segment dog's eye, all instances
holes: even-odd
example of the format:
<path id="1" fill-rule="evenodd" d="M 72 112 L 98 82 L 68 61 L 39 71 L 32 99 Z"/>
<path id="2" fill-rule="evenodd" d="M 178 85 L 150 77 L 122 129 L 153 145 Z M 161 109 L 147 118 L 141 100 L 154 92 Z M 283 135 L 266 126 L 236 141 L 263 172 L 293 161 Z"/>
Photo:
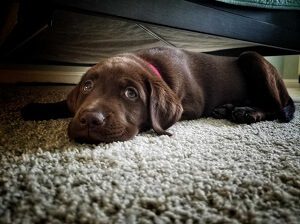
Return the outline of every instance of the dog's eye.
<path id="1" fill-rule="evenodd" d="M 138 97 L 138 91 L 133 87 L 127 87 L 125 90 L 125 95 L 128 99 L 133 100 L 137 99 Z"/>
<path id="2" fill-rule="evenodd" d="M 84 93 L 91 91 L 93 87 L 93 85 L 94 85 L 92 80 L 86 80 L 84 83 L 82 88 L 83 92 L 86 92 Z"/>

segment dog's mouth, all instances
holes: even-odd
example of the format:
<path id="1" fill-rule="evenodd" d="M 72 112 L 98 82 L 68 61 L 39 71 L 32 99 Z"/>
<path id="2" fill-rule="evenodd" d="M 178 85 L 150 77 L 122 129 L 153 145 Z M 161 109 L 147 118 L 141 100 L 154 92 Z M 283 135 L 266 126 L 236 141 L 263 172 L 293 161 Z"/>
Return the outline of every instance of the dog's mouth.
<path id="1" fill-rule="evenodd" d="M 122 135 L 118 136 L 110 137 L 104 136 L 106 137 L 100 136 L 95 137 L 87 136 L 78 136 L 73 139 L 75 142 L 83 144 L 85 143 L 90 144 L 108 143 L 114 142 L 117 141 L 126 141 L 122 139 Z"/>
<path id="2" fill-rule="evenodd" d="M 111 134 L 105 133 L 106 134 L 100 133 L 96 133 L 89 130 L 87 132 L 89 133 L 82 135 L 80 135 L 75 137 L 74 140 L 79 143 L 98 144 L 102 142 L 107 143 L 113 142 L 116 141 L 123 141 L 128 140 L 124 138 L 125 134 L 125 132 L 124 131 L 116 133 Z"/>
<path id="3" fill-rule="evenodd" d="M 109 143 L 117 141 L 125 141 L 130 139 L 135 136 L 138 132 L 135 128 L 123 126 L 112 127 L 112 126 L 107 127 L 103 128 L 82 128 L 71 121 L 69 124 L 68 129 L 68 135 L 70 139 L 76 141 L 74 142 L 83 143 L 94 144 L 105 143 Z"/>

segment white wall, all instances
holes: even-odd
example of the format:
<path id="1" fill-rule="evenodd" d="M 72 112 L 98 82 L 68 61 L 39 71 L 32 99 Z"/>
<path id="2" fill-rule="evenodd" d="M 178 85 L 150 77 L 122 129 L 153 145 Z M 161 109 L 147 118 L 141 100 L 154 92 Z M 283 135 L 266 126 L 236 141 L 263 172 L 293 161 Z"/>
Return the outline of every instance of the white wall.
<path id="1" fill-rule="evenodd" d="M 265 57 L 269 62 L 275 66 L 278 71 L 282 74 L 284 79 L 298 79 L 298 77 L 300 73 L 300 56 L 298 55 L 289 55 L 287 56 L 279 56 Z"/>

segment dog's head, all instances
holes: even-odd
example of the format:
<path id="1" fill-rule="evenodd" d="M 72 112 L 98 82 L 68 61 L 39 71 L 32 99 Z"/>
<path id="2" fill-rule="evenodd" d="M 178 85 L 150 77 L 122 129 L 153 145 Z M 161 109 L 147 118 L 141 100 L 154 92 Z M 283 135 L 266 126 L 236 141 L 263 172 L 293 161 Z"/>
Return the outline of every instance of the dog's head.
<path id="1" fill-rule="evenodd" d="M 74 115 L 69 125 L 68 132 L 70 138 L 78 141 L 96 143 L 101 142 L 124 141 L 132 138 L 139 132 L 152 127 L 159 134 L 168 134 L 165 130 L 181 118 L 182 108 L 180 101 L 175 94 L 162 79 L 156 73 L 151 65 L 145 61 L 133 55 L 128 54 L 110 58 L 96 65 L 87 71 L 79 83 L 70 93 L 67 98 L 67 102 L 69 109 Z"/>

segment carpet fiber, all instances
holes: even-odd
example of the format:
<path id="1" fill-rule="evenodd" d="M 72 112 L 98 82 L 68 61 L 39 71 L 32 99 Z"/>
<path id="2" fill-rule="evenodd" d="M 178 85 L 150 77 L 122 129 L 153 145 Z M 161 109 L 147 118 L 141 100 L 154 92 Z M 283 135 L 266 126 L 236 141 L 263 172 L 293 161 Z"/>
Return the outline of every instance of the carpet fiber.
<path id="1" fill-rule="evenodd" d="M 95 145 L 82 145 L 69 142 L 66 133 L 68 119 L 35 122 L 31 121 L 22 121 L 18 109 L 27 102 L 47 102 L 64 99 L 69 87 L 13 87 L 0 89 L 0 223 L 216 223 L 300 223 L 300 108 L 297 104 L 296 118 L 289 123 L 265 122 L 248 125 L 237 125 L 224 120 L 216 120 L 211 118 L 180 122 L 169 129 L 173 136 L 158 136 L 152 131 L 141 134 L 129 141 Z"/>

